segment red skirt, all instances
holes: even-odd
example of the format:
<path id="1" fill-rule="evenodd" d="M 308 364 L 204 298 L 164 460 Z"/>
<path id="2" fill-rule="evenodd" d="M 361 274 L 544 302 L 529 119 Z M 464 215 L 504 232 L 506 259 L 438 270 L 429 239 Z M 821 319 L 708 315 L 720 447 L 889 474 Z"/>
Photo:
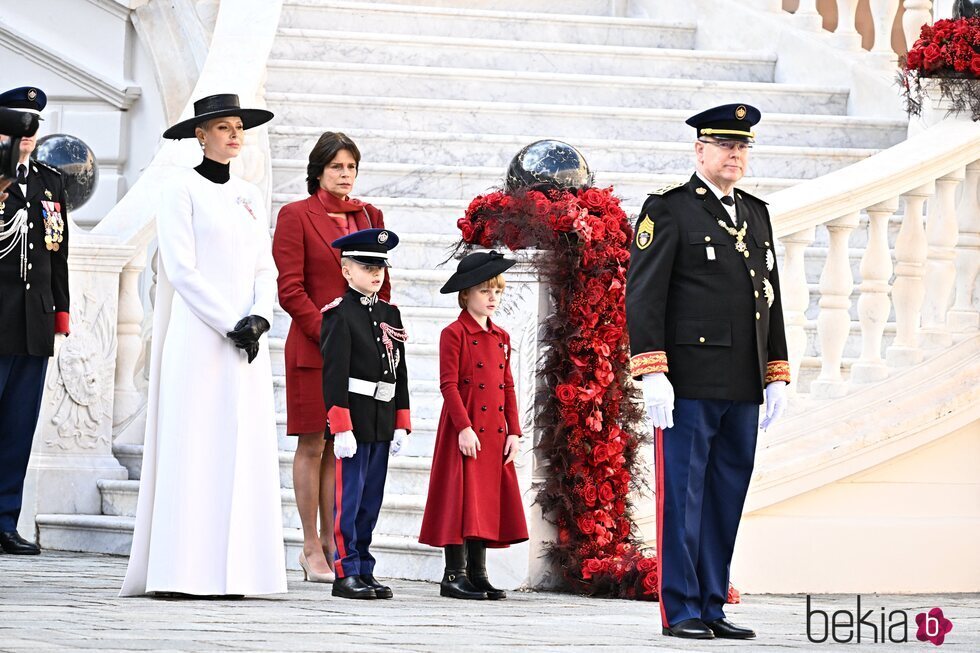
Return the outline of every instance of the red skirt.
<path id="1" fill-rule="evenodd" d="M 292 366 L 287 364 L 286 371 L 287 435 L 294 435 L 325 431 L 327 415 L 322 392 L 322 370 L 318 368 Z"/>
<path id="2" fill-rule="evenodd" d="M 445 407 L 440 418 L 435 445 L 428 493 L 419 540 L 423 544 L 440 547 L 452 544 L 462 544 L 465 539 L 477 539 L 486 541 L 488 547 L 498 548 L 525 541 L 529 536 L 514 463 L 503 465 L 506 434 L 490 433 L 479 434 L 481 447 L 476 459 L 463 456 L 458 447 L 458 433 L 453 432 Z"/>

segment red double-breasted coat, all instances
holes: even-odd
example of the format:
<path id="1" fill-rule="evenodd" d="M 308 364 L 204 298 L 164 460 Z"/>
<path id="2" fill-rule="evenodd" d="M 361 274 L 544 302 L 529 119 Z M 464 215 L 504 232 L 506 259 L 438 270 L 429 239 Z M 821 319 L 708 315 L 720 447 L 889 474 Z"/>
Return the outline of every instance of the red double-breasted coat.
<path id="1" fill-rule="evenodd" d="M 458 319 L 443 330 L 440 339 L 440 385 L 444 401 L 437 432 L 427 500 L 419 539 L 422 543 L 440 547 L 450 544 L 461 544 L 464 539 L 481 539 L 492 547 L 502 547 L 529 539 L 521 496 L 513 463 L 504 465 L 504 446 L 508 434 L 521 435 L 517 404 L 510 364 L 510 336 L 490 320 L 485 331 L 467 311 L 463 310 Z M 482 447 L 476 458 L 464 457 L 458 447 L 458 433 L 467 427 L 473 427 Z"/>
<path id="2" fill-rule="evenodd" d="M 346 292 L 348 285 L 341 272 L 339 251 L 329 244 L 353 230 L 384 227 L 382 211 L 369 204 L 360 204 L 361 209 L 347 214 L 347 224 L 330 216 L 320 197 L 314 196 L 288 204 L 280 208 L 273 240 L 273 254 L 279 272 L 278 281 L 279 304 L 293 319 L 285 342 L 285 366 L 287 409 L 287 434 L 311 433 L 324 430 L 327 418 L 322 391 L 322 356 L 320 350 L 321 308 Z M 378 296 L 386 301 L 390 299 L 390 283 L 387 275 Z"/>

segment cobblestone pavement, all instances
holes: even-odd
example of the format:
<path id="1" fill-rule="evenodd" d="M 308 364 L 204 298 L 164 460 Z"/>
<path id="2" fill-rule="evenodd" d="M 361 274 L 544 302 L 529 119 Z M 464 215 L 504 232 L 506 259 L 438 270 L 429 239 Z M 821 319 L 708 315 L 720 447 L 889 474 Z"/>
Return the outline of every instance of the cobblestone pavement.
<path id="1" fill-rule="evenodd" d="M 908 644 L 870 644 L 871 628 L 863 629 L 861 644 L 810 643 L 806 634 L 806 596 L 749 595 L 728 611 L 733 621 L 754 627 L 761 635 L 753 642 L 687 642 L 661 637 L 657 603 L 595 599 L 554 593 L 517 592 L 500 602 L 466 602 L 441 598 L 434 583 L 393 581 L 394 601 L 355 601 L 331 598 L 328 585 L 304 583 L 296 572 L 290 572 L 289 594 L 277 597 L 236 600 L 187 600 L 117 597 L 127 559 L 100 555 L 47 552 L 39 557 L 0 556 L 0 651 L 38 653 L 46 651 L 285 651 L 471 651 L 509 649 L 526 651 L 625 650 L 703 651 L 845 650 L 856 649 L 911 651 L 937 650 L 932 644 L 916 641 L 915 614 L 940 606 L 954 626 L 940 650 L 980 651 L 980 595 L 950 595 L 862 596 L 862 611 L 874 610 L 868 619 L 880 624 L 882 611 L 905 610 L 909 615 Z M 813 596 L 813 609 L 855 611 L 855 596 Z"/>

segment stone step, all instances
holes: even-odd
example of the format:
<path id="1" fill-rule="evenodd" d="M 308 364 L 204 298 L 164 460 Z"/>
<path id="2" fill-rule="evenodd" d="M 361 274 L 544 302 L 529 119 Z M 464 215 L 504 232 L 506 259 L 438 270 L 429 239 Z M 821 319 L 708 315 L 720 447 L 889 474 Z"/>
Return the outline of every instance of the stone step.
<path id="1" fill-rule="evenodd" d="M 735 81 L 719 81 L 649 76 L 585 74 L 390 64 L 366 64 L 309 60 L 269 60 L 270 79 L 266 89 L 270 91 L 286 92 L 299 88 L 311 93 L 329 93 L 340 87 L 357 88 L 359 93 L 387 96 L 395 88 L 402 97 L 437 98 L 479 101 L 489 99 L 507 102 L 538 102 L 562 105 L 613 105 L 621 107 L 680 109 L 693 113 L 706 107 L 737 102 L 750 103 L 764 113 L 803 113 L 825 115 L 846 115 L 849 90 L 845 88 Z"/>
<path id="2" fill-rule="evenodd" d="M 726 51 L 699 50 L 523 41 L 467 37 L 463 38 L 419 35 L 382 34 L 348 31 L 280 28 L 270 54 L 270 60 L 317 61 L 333 58 L 334 52 L 343 51 L 346 63 L 440 66 L 548 73 L 692 78 L 749 82 L 774 82 L 775 56 L 764 51 L 731 53 Z M 406 78 L 404 84 L 414 78 Z"/>
<path id="3" fill-rule="evenodd" d="M 499 167 L 468 166 L 450 166 L 434 164 L 369 163 L 361 163 L 358 184 L 366 195 L 403 195 L 423 197 L 441 197 L 470 200 L 477 195 L 486 193 L 502 184 L 505 170 Z M 640 204 L 650 192 L 667 184 L 685 181 L 690 175 L 599 171 L 595 174 L 595 185 L 600 187 L 613 186 L 625 203 Z M 297 191 L 305 187 L 306 161 L 299 159 L 275 159 L 273 163 L 273 187 L 276 192 Z M 740 184 L 746 191 L 763 198 L 768 194 L 799 183 L 797 179 L 755 177 Z"/>
<path id="4" fill-rule="evenodd" d="M 565 140 L 572 144 L 585 133 L 594 139 L 634 139 L 638 140 L 692 142 L 693 132 L 683 121 L 691 115 L 687 110 L 554 105 L 548 104 L 391 97 L 380 103 L 376 97 L 288 92 L 268 92 L 265 99 L 279 119 L 278 125 L 322 128 L 326 125 L 343 125 L 345 129 L 366 128 L 375 129 L 518 135 L 528 137 L 528 142 L 545 138 Z M 767 114 L 756 130 L 759 144 L 777 143 L 782 146 L 835 147 L 881 149 L 906 139 L 907 124 L 901 120 L 796 114 Z M 361 184 L 362 195 L 368 190 Z"/>
<path id="5" fill-rule="evenodd" d="M 530 141 L 525 136 L 360 129 L 344 131 L 357 143 L 366 171 L 370 162 L 379 162 L 418 165 L 422 163 L 466 167 L 494 167 L 503 175 L 513 158 Z M 574 141 L 591 168 L 601 174 L 614 171 L 657 174 L 689 175 L 693 162 L 693 147 L 692 143 L 582 138 Z M 864 159 L 876 153 L 874 149 L 800 147 L 771 145 L 759 145 L 752 150 L 746 177 L 789 177 L 804 179 L 820 176 Z M 277 160 L 305 161 L 322 131 L 317 127 L 278 127 L 270 130 L 273 157 Z M 363 180 L 358 180 L 357 187 L 361 187 Z"/>
<path id="6" fill-rule="evenodd" d="M 521 3 L 521 12 L 472 9 L 474 3 L 467 3 L 467 9 L 454 6 L 437 7 L 428 1 L 425 6 L 395 5 L 366 2 L 338 2 L 327 0 L 290 0 L 284 3 L 279 26 L 286 28 L 325 29 L 348 31 L 364 31 L 367 25 L 375 34 L 428 34 L 432 36 L 494 38 L 551 42 L 555 43 L 570 42 L 585 44 L 674 48 L 694 48 L 696 25 L 677 22 L 554 13 L 555 2 Z M 543 5 L 545 13 L 533 13 L 536 4 Z"/>
<path id="7" fill-rule="evenodd" d="M 559 3 L 548 0 L 469 0 L 465 3 L 468 8 L 479 10 L 490 9 L 514 13 L 519 16 L 525 11 L 532 12 L 545 12 L 553 14 L 580 14 L 594 16 L 605 16 L 610 14 L 613 7 L 612 0 L 569 0 Z M 364 4 L 382 7 L 413 5 L 418 4 L 421 0 L 361 0 Z M 427 7 L 439 7 L 454 8 L 462 4 L 459 0 L 423 0 Z M 312 4 L 309 0 L 290 0 L 289 5 Z"/>
<path id="8" fill-rule="evenodd" d="M 94 515 L 41 514 L 36 517 L 40 545 L 43 549 L 107 554 L 128 556 L 131 548 L 134 523 L 134 517 Z M 420 544 L 413 538 L 378 534 L 372 543 L 372 550 L 377 553 L 378 562 L 375 574 L 380 577 L 395 577 L 428 580 L 440 577 L 443 565 L 441 550 Z M 302 534 L 299 528 L 283 529 L 287 569 L 299 570 L 298 557 L 302 549 Z"/>
<path id="9" fill-rule="evenodd" d="M 409 456 L 392 456 L 389 460 L 388 475 L 386 483 L 386 493 L 399 494 L 410 494 L 425 495 L 428 490 L 428 481 L 431 464 L 431 457 Z M 294 452 L 288 451 L 280 451 L 279 455 L 280 465 L 281 487 L 293 491 L 292 468 Z"/>

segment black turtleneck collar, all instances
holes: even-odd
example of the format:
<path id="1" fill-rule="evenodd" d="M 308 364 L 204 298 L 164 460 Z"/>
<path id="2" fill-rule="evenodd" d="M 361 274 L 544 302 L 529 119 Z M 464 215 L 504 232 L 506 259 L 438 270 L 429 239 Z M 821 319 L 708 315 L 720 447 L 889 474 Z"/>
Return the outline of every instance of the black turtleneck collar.
<path id="1" fill-rule="evenodd" d="M 200 175 L 214 183 L 223 184 L 229 181 L 230 177 L 230 164 L 222 164 L 205 157 L 200 164 L 194 168 Z"/>

